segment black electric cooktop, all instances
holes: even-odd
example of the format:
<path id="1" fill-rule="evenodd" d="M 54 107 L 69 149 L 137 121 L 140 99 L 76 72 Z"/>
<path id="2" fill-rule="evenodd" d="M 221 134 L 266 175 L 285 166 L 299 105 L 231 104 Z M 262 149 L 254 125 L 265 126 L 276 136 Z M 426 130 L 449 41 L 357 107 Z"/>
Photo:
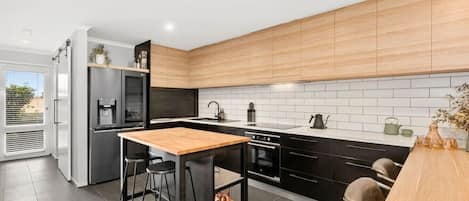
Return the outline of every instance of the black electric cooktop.
<path id="1" fill-rule="evenodd" d="M 277 129 L 284 130 L 300 127 L 301 126 L 291 125 L 282 124 L 270 123 L 251 123 L 249 124 L 245 124 L 248 126 L 263 128 Z"/>

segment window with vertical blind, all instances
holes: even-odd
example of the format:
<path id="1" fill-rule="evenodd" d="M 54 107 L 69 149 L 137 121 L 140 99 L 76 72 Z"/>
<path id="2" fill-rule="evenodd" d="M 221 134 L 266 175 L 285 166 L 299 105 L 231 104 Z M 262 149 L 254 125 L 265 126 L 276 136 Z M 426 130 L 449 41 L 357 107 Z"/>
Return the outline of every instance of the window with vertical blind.
<path id="1" fill-rule="evenodd" d="M 44 95 L 44 74 L 33 72 L 11 71 L 7 71 L 5 75 L 6 80 L 5 87 L 5 122 L 6 126 L 37 124 L 44 124 L 44 119 L 45 102 Z"/>

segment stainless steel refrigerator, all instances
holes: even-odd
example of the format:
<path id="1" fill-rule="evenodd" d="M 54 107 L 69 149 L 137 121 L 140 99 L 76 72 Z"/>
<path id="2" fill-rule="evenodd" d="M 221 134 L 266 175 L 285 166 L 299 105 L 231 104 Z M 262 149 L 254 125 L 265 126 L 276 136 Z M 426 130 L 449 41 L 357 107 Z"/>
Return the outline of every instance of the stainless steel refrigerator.
<path id="1" fill-rule="evenodd" d="M 146 120 L 147 102 L 147 74 L 136 72 L 102 68 L 89 68 L 89 105 L 88 109 L 89 119 L 89 183 L 92 184 L 100 183 L 120 178 L 120 141 L 117 135 L 120 132 L 136 130 L 140 130 L 144 128 Z M 128 152 L 140 152 L 145 151 L 145 147 L 129 146 Z"/>

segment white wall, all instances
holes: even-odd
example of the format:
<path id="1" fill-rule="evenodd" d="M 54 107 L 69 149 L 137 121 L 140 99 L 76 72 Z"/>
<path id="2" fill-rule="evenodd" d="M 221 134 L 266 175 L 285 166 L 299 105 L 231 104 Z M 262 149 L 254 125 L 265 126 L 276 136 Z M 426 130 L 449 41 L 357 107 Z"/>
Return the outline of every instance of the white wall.
<path id="1" fill-rule="evenodd" d="M 207 108 L 207 104 L 211 100 L 219 101 L 221 107 L 225 109 L 227 118 L 232 119 L 246 120 L 248 103 L 252 101 L 256 104 L 257 121 L 264 122 L 272 122 L 302 125 L 306 125 L 311 115 L 317 113 L 323 113 L 331 116 L 327 126 L 331 128 L 366 131 L 383 132 L 384 118 L 392 116 L 398 117 L 403 127 L 410 127 L 419 135 L 426 134 L 428 126 L 431 122 L 431 117 L 438 108 L 449 108 L 449 101 L 445 96 L 449 93 L 454 93 L 454 87 L 469 81 L 469 73 L 455 73 L 453 74 L 443 74 L 378 78 L 329 81 L 280 85 L 215 88 L 199 90 L 199 110 L 200 116 L 213 116 L 216 107 Z M 464 135 L 457 135 L 460 139 L 460 144 L 464 145 Z"/>
<path id="2" fill-rule="evenodd" d="M 87 29 L 79 29 L 74 32 L 71 37 L 72 53 L 72 129 L 72 179 L 77 186 L 86 186 L 88 183 L 88 136 L 87 109 L 88 105 L 87 100 Z"/>

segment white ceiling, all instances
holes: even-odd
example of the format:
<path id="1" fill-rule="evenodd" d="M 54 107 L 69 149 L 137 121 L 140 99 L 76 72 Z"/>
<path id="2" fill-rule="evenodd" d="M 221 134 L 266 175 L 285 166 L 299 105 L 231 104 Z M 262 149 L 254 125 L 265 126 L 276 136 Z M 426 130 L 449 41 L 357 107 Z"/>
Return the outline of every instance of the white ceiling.
<path id="1" fill-rule="evenodd" d="M 0 46 L 33 49 L 41 51 L 54 51 L 77 27 L 92 27 L 89 34 L 94 37 L 134 44 L 150 39 L 155 43 L 171 47 L 187 50 L 224 40 L 278 24 L 332 10 L 359 2 L 364 0 L 165 0 L 25 0 L 5 0 L 0 3 Z M 24 29 L 32 29 L 31 44 L 26 44 L 20 41 L 26 38 Z M 164 26 L 168 23 L 173 23 L 175 27 L 174 31 L 170 32 L 165 31 Z"/>

